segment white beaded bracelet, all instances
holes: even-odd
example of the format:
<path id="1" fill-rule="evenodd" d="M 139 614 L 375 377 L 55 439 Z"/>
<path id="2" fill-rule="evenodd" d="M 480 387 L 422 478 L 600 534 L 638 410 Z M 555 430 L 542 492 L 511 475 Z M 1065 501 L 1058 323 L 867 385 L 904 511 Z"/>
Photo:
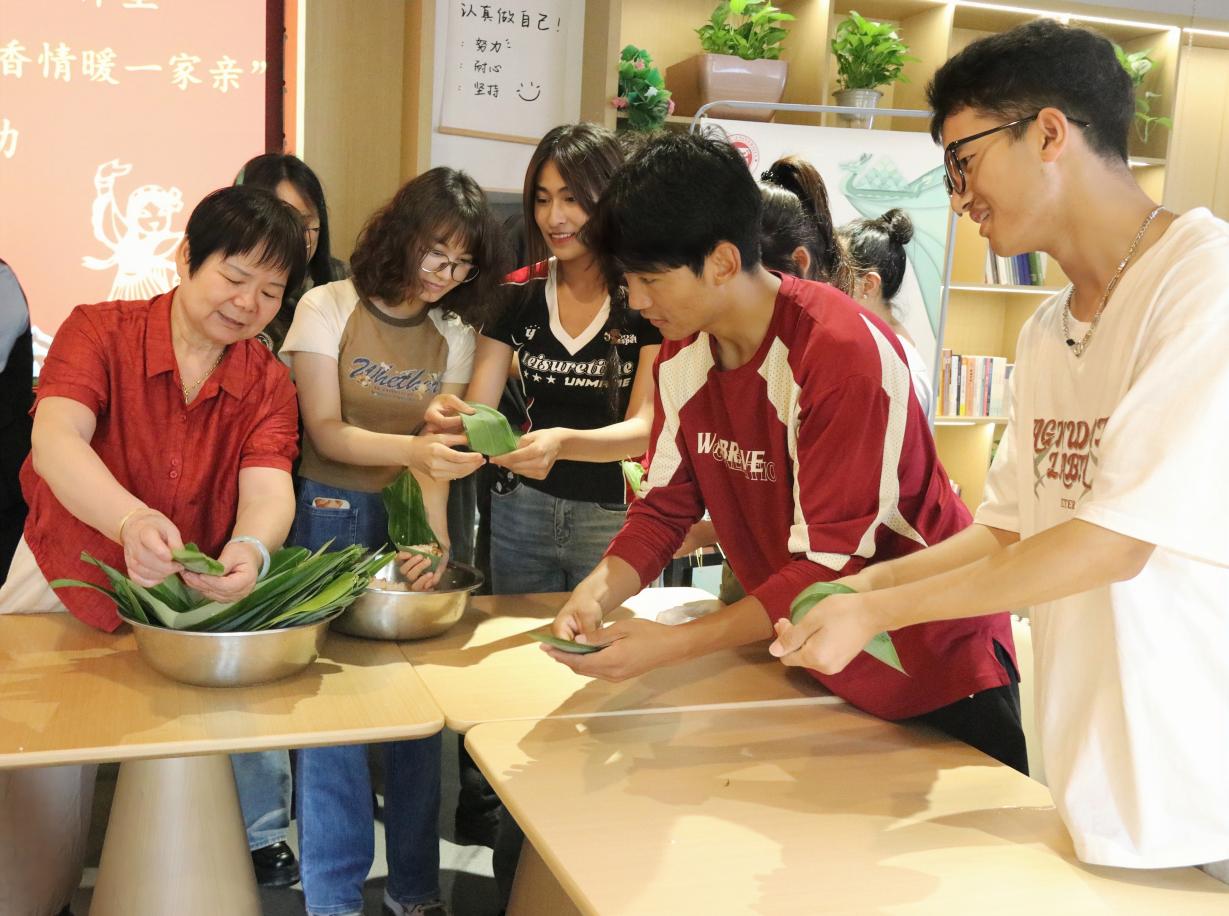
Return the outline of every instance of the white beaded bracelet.
<path id="1" fill-rule="evenodd" d="M 262 567 L 257 580 L 263 580 L 269 571 L 271 560 L 270 553 L 264 544 L 256 536 L 244 536 L 236 536 L 230 539 L 229 543 L 249 543 L 255 545 L 261 555 L 262 561 Z"/>

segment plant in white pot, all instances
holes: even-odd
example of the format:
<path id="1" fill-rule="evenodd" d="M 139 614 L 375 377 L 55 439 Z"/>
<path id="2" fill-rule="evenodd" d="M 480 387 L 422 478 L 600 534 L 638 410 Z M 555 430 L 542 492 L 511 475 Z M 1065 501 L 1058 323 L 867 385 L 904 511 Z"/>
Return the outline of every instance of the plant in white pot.
<path id="1" fill-rule="evenodd" d="M 903 72 L 905 63 L 919 59 L 908 54 L 908 46 L 899 38 L 891 24 L 867 20 L 856 11 L 851 11 L 848 17 L 837 26 L 831 46 L 838 68 L 838 89 L 834 94 L 837 106 L 875 108 L 882 94 L 877 87 L 908 81 Z M 853 126 L 870 127 L 874 117 L 840 115 L 841 119 Z"/>
<path id="2" fill-rule="evenodd" d="M 767 0 L 722 0 L 713 11 L 708 22 L 696 30 L 704 53 L 668 68 L 666 82 L 682 112 L 693 113 L 706 103 L 716 100 L 729 100 L 777 103 L 782 98 L 789 65 L 780 59 L 782 41 L 789 35 L 784 23 L 794 20 L 794 16 L 779 9 Z M 713 117 L 766 121 L 772 119 L 774 112 L 772 108 L 754 109 L 715 106 L 706 113 Z"/>

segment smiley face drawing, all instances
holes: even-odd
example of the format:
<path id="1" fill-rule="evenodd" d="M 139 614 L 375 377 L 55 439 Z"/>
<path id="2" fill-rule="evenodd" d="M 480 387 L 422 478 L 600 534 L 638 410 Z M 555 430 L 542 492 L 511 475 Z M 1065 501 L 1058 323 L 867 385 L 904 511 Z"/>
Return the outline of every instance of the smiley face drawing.
<path id="1" fill-rule="evenodd" d="M 541 96 L 541 88 L 539 84 L 531 81 L 527 84 L 523 82 L 519 84 L 516 94 L 521 100 L 529 102 L 535 101 Z"/>

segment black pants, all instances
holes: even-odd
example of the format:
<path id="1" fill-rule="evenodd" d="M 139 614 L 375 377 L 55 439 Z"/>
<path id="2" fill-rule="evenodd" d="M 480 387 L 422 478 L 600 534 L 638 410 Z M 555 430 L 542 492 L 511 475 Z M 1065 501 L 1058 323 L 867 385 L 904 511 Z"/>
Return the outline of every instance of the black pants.
<path id="1" fill-rule="evenodd" d="M 1010 683 L 1005 686 L 988 689 L 933 711 L 905 721 L 921 723 L 935 728 L 975 748 L 1028 776 L 1027 749 L 1021 722 L 1019 691 L 1019 675 L 1008 652 L 996 642 L 994 654 L 1009 675 Z"/>

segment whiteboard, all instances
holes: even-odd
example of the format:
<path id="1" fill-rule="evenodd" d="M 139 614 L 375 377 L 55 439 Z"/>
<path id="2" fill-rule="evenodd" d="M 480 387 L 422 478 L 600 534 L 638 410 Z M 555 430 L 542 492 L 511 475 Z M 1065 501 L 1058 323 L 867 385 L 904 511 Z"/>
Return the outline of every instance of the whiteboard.
<path id="1" fill-rule="evenodd" d="M 448 9 L 439 132 L 536 144 L 542 135 L 557 125 L 575 120 L 579 109 L 579 80 L 569 77 L 582 53 L 584 4 L 567 0 L 533 0 L 526 6 L 451 0 Z"/>

